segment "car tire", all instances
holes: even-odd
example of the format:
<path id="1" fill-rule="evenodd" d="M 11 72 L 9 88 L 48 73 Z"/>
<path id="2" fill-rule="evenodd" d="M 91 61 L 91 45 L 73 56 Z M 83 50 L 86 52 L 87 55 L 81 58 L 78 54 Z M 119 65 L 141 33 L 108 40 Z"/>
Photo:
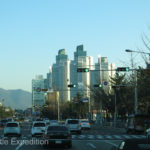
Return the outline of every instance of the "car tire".
<path id="1" fill-rule="evenodd" d="M 44 149 L 47 149 L 48 147 L 48 145 L 46 144 L 44 144 L 42 145 Z"/>
<path id="2" fill-rule="evenodd" d="M 72 143 L 71 143 L 67 145 L 68 148 L 72 148 Z"/>

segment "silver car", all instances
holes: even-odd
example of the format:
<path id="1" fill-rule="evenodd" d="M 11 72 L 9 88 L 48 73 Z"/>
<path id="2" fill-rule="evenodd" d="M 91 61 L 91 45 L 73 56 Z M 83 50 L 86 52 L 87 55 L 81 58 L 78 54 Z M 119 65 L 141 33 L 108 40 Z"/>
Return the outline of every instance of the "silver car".
<path id="1" fill-rule="evenodd" d="M 81 123 L 80 119 L 67 119 L 65 123 L 65 124 L 68 128 L 70 131 L 71 132 L 76 132 L 80 134 L 81 134 Z"/>

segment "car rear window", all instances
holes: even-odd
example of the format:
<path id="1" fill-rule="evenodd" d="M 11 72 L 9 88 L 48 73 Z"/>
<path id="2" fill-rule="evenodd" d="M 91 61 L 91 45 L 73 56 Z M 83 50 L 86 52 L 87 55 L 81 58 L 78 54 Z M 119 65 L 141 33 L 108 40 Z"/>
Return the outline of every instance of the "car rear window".
<path id="1" fill-rule="evenodd" d="M 80 121 L 83 123 L 89 123 L 89 121 Z"/>
<path id="2" fill-rule="evenodd" d="M 16 123 L 9 123 L 8 122 L 7 127 L 18 127 L 18 124 Z"/>
<path id="3" fill-rule="evenodd" d="M 34 127 L 45 127 L 45 123 L 36 123 L 35 122 Z"/>
<path id="4" fill-rule="evenodd" d="M 49 126 L 48 129 L 48 131 L 68 131 L 68 128 L 64 126 Z"/>
<path id="5" fill-rule="evenodd" d="M 68 120 L 68 124 L 78 124 L 79 122 L 79 120 Z"/>

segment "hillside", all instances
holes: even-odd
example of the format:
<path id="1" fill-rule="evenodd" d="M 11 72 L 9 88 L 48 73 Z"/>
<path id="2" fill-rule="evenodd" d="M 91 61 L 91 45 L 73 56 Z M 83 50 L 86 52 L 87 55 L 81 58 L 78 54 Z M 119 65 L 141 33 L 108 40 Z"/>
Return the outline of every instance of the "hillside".
<path id="1" fill-rule="evenodd" d="M 5 106 L 9 106 L 14 109 L 25 109 L 29 107 L 31 107 L 32 95 L 31 93 L 20 89 L 14 90 L 7 90 L 0 88 L 0 100 L 1 102 L 3 98 L 4 100 L 4 104 Z"/>

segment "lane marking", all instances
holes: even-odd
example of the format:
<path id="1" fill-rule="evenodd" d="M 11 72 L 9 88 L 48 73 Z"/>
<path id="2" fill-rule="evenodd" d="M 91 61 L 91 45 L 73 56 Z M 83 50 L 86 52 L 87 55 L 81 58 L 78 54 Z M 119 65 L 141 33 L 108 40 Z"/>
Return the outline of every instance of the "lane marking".
<path id="1" fill-rule="evenodd" d="M 19 150 L 24 144 L 24 139 L 16 148 L 15 150 Z"/>
<path id="2" fill-rule="evenodd" d="M 118 135 L 113 135 L 114 137 L 118 139 L 122 139 L 122 137 Z"/>
<path id="3" fill-rule="evenodd" d="M 87 145 L 88 145 L 94 149 L 96 149 L 96 146 L 95 145 L 91 143 L 87 143 Z"/>
<path id="4" fill-rule="evenodd" d="M 121 135 L 127 139 L 131 139 L 131 137 L 127 135 Z"/>
<path id="5" fill-rule="evenodd" d="M 94 139 L 94 135 L 88 135 L 88 139 Z"/>
<path id="6" fill-rule="evenodd" d="M 109 141 L 105 140 L 103 141 L 106 143 L 112 145 L 116 147 L 118 147 L 118 145 Z"/>
<path id="7" fill-rule="evenodd" d="M 97 135 L 97 138 L 99 139 L 103 139 L 105 138 L 101 135 Z"/>
<path id="8" fill-rule="evenodd" d="M 80 135 L 79 138 L 82 139 L 86 137 L 85 135 Z"/>
<path id="9" fill-rule="evenodd" d="M 109 139 L 112 139 L 113 137 L 109 135 L 104 136 Z"/>

